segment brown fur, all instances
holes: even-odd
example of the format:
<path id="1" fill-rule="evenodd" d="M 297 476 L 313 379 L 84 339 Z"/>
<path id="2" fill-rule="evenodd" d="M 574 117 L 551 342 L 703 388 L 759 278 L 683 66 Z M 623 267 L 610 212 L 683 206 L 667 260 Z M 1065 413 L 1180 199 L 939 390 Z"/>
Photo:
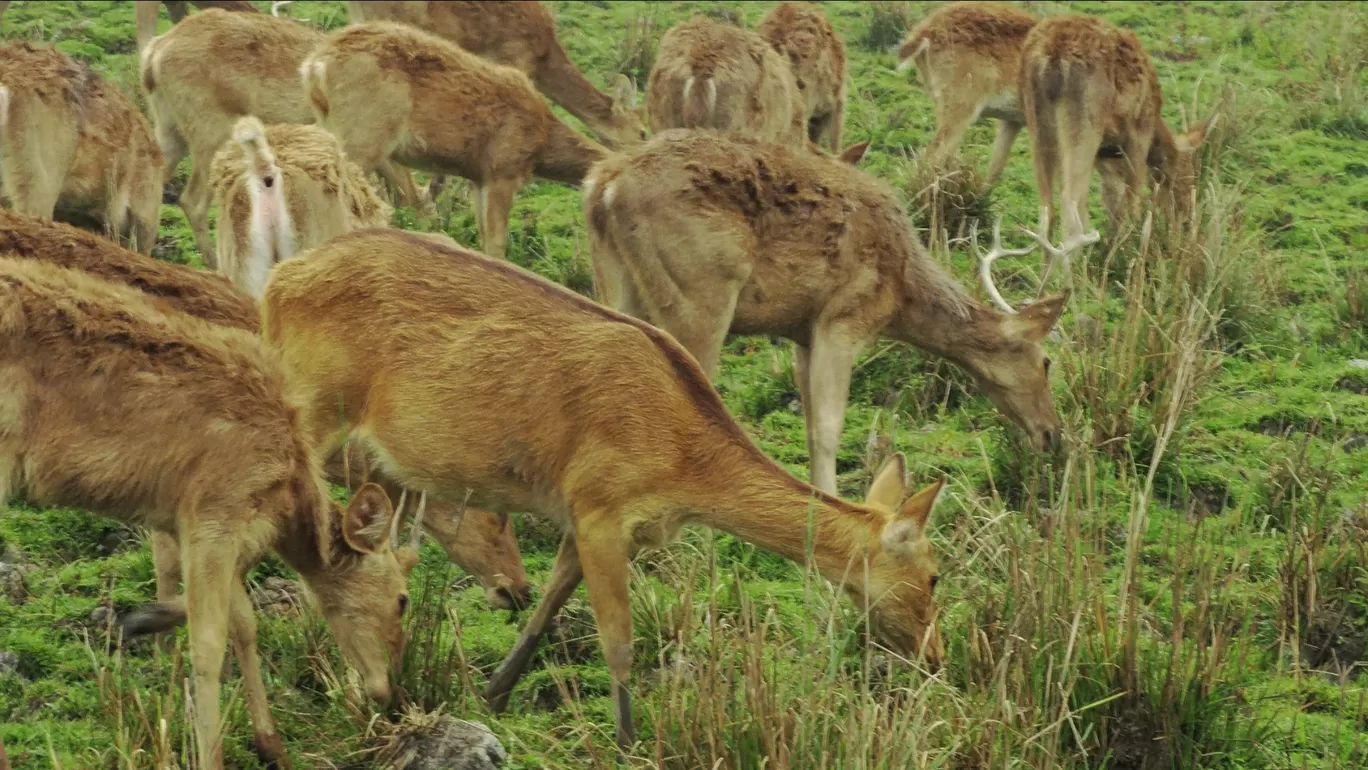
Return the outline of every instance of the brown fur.
<path id="1" fill-rule="evenodd" d="M 137 49 L 140 53 L 155 35 L 160 7 L 165 5 L 173 25 L 185 18 L 189 4 L 201 9 L 219 8 L 226 11 L 255 13 L 258 9 L 246 0 L 171 0 L 138 0 L 134 2 Z"/>
<path id="2" fill-rule="evenodd" d="M 234 289 L 222 276 L 158 260 L 128 251 L 98 236 L 65 224 L 45 221 L 0 209 L 0 256 L 39 260 L 58 266 L 80 270 L 106 280 L 131 286 L 165 304 L 166 309 L 185 313 L 215 324 L 241 329 L 253 333 L 259 330 L 258 312 L 252 300 Z"/>
<path id="3" fill-rule="evenodd" d="M 936 9 L 914 27 L 898 51 L 899 69 L 915 64 L 935 107 L 938 130 L 926 150 L 926 161 L 939 165 L 955 152 L 969 126 L 983 116 L 997 119 L 997 135 L 988 173 L 989 183 L 995 183 L 1003 172 L 1016 136 L 1025 125 L 1019 89 L 1021 50 L 1036 18 L 1012 6 L 988 2 L 955 2 Z"/>
<path id="4" fill-rule="evenodd" d="M 385 21 L 350 26 L 336 33 L 308 57 L 303 68 L 305 86 L 319 122 L 338 137 L 347 155 L 365 170 L 382 169 L 391 160 L 411 167 L 461 176 L 473 182 L 475 214 L 485 252 L 502 257 L 506 246 L 509 211 L 516 193 L 533 175 L 578 186 L 591 164 L 606 156 L 605 148 L 573 131 L 557 119 L 523 73 L 472 55 L 455 44 L 415 28 Z"/>
<path id="5" fill-rule="evenodd" d="M 228 275 L 238 289 L 259 298 L 271 266 L 314 247 L 339 234 L 360 227 L 388 227 L 392 209 L 380 197 L 359 167 L 346 158 L 336 138 L 319 126 L 282 124 L 266 128 L 253 117 L 241 118 L 234 131 L 234 141 L 226 142 L 214 158 L 211 181 L 218 218 L 216 249 L 221 272 Z"/>
<path id="6" fill-rule="evenodd" d="M 772 9 L 758 24 L 755 31 L 779 53 L 787 57 L 805 106 L 805 119 L 809 140 L 820 143 L 824 138 L 831 152 L 840 152 L 846 97 L 846 57 L 844 43 L 820 9 L 808 3 L 798 2 L 784 2 Z"/>
<path id="7" fill-rule="evenodd" d="M 556 36 L 554 17 L 541 2 L 466 0 L 439 2 L 401 2 L 367 0 L 347 3 L 352 23 L 383 21 L 404 22 L 456 43 L 463 49 L 494 62 L 518 69 L 527 75 L 542 93 L 587 125 L 604 145 L 614 148 L 639 144 L 645 137 L 642 114 L 635 107 L 635 89 L 629 79 L 619 75 L 613 81 L 615 94 L 612 98 L 597 90 L 574 65 Z"/>
<path id="8" fill-rule="evenodd" d="M 210 176 L 214 155 L 230 137 L 236 120 L 250 114 L 268 125 L 279 123 L 307 124 L 315 120 L 300 85 L 299 68 L 308 53 L 325 40 L 324 35 L 301 24 L 265 14 L 232 13 L 213 8 L 190 16 L 150 42 L 142 54 L 142 78 L 157 136 L 170 174 L 188 153 L 194 168 L 180 198 L 197 245 L 208 267 L 217 265 L 207 217 L 211 198 Z"/>
<path id="9" fill-rule="evenodd" d="M 1060 16 L 1041 21 L 1028 36 L 1022 55 L 1021 92 L 1030 134 L 1040 197 L 1048 221 L 1054 222 L 1054 189 L 1057 176 L 1061 182 L 1066 241 L 1088 229 L 1087 195 L 1094 165 L 1101 175 L 1104 203 L 1113 225 L 1136 210 L 1147 175 L 1161 206 L 1182 225 L 1190 217 L 1196 153 L 1211 123 L 1210 119 L 1183 135 L 1175 135 L 1162 120 L 1162 96 L 1156 70 L 1136 35 L 1099 18 L 1080 16 Z"/>
<path id="10" fill-rule="evenodd" d="M 584 203 L 598 292 L 605 303 L 665 328 L 714 375 L 726 334 L 767 334 L 787 337 L 799 345 L 795 373 L 807 412 L 814 484 L 835 491 L 835 455 L 840 439 L 852 365 L 859 350 L 883 335 L 905 341 L 968 369 L 989 399 L 1025 429 L 1037 447 L 1053 443 L 1061 429 L 1050 395 L 1041 341 L 1063 308 L 1063 298 L 1048 300 L 1017 316 L 1004 316 L 973 301 L 934 261 L 917 240 L 895 195 L 886 184 L 832 159 L 755 141 L 675 130 L 656 136 L 637 152 L 611 158 L 595 166 L 585 187 Z"/>
<path id="11" fill-rule="evenodd" d="M 253 612 L 240 578 L 245 570 L 273 549 L 307 582 L 349 660 L 358 666 L 372 695 L 389 697 L 386 659 L 401 653 L 400 605 L 406 586 L 399 560 L 387 542 L 391 505 L 377 487 L 362 489 L 344 514 L 329 498 L 307 438 L 309 430 L 288 394 L 281 366 L 253 334 L 161 310 L 138 290 L 33 260 L 0 259 L 0 500 L 21 491 L 34 503 L 85 508 L 176 536 L 182 552 L 196 700 L 196 734 L 203 767 L 222 769 L 218 692 L 226 641 L 231 634 L 260 746 L 278 750 L 256 654 Z"/>
<path id="12" fill-rule="evenodd" d="M 807 146 L 804 101 L 788 62 L 757 34 L 700 16 L 671 28 L 661 39 L 658 55 L 648 82 L 646 97 L 651 130 L 656 133 L 674 128 L 707 128 L 796 147 Z"/>
<path id="13" fill-rule="evenodd" d="M 560 522 L 568 529 L 551 583 L 518 645 L 486 691 L 497 703 L 506 695 L 540 636 L 580 580 L 581 566 L 617 694 L 619 735 L 631 736 L 625 686 L 630 676 L 632 623 L 628 598 L 629 556 L 636 547 L 660 545 L 688 521 L 719 528 L 793 559 L 803 559 L 808 515 L 815 521 L 815 561 L 822 573 L 863 601 L 874 601 L 875 624 L 898 649 L 914 653 L 923 645 L 932 664 L 942 656 L 929 583 L 936 567 L 922 529 L 932 500 L 923 494 L 894 514 L 903 486 L 870 507 L 850 504 L 817 491 L 789 476 L 759 451 L 728 412 L 694 360 L 667 335 L 510 264 L 412 234 L 389 230 L 358 230 L 333 240 L 304 259 L 281 263 L 272 275 L 262 304 L 264 333 L 280 350 L 320 416 L 343 411 L 344 431 L 363 441 L 385 469 L 411 488 L 501 511 L 530 511 Z"/>
<path id="14" fill-rule="evenodd" d="M 0 46 L 0 174 L 7 203 L 15 211 L 44 218 L 57 218 L 102 229 L 148 254 L 155 245 L 161 196 L 162 159 L 149 126 L 132 102 L 95 72 L 52 47 L 16 42 Z"/>

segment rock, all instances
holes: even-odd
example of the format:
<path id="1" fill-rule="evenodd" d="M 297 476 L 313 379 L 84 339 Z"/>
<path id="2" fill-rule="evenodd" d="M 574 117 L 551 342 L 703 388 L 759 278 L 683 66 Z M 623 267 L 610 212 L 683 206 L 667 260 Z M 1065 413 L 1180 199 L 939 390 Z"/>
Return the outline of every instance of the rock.
<path id="1" fill-rule="evenodd" d="M 1352 359 L 1348 361 L 1348 366 L 1353 369 L 1368 370 L 1368 359 Z"/>
<path id="2" fill-rule="evenodd" d="M 456 719 L 438 712 L 426 713 L 412 708 L 395 728 L 389 743 L 380 753 L 380 766 L 389 770 L 495 770 L 501 767 L 508 757 L 505 749 L 489 728 L 482 723 Z"/>
<path id="3" fill-rule="evenodd" d="M 0 561 L 0 594 L 14 604 L 22 603 L 29 595 L 23 578 L 25 570 L 18 565 Z"/>
<path id="4" fill-rule="evenodd" d="M 1368 434 L 1354 434 L 1342 444 L 1342 450 L 1346 453 L 1352 453 L 1368 447 Z"/>
<path id="5" fill-rule="evenodd" d="M 19 656 L 15 653 L 7 651 L 0 651 L 0 677 L 12 673 L 17 673 L 19 664 Z"/>

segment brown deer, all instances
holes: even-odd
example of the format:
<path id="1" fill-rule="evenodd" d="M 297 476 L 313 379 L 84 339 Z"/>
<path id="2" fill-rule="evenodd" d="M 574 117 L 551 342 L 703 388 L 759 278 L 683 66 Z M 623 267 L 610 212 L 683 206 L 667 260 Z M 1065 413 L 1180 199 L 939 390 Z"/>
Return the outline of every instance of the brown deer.
<path id="1" fill-rule="evenodd" d="M 1135 34 L 1099 18 L 1084 16 L 1059 16 L 1040 21 L 1027 36 L 1021 59 L 1020 86 L 1042 206 L 1040 240 L 1054 263 L 1066 266 L 1069 252 L 1098 239 L 1096 232 L 1089 232 L 1088 193 L 1094 166 L 1101 177 L 1104 203 L 1114 230 L 1121 219 L 1136 212 L 1147 176 L 1160 209 L 1168 213 L 1180 230 L 1191 215 L 1197 151 L 1217 119 L 1216 113 L 1184 134 L 1175 134 L 1162 119 L 1162 95 L 1156 69 Z M 1056 178 L 1060 179 L 1064 238 L 1061 247 L 1053 247 L 1044 239 L 1054 219 L 1054 191 Z"/>
<path id="2" fill-rule="evenodd" d="M 541 2 L 494 2 L 474 1 L 436 2 L 403 2 L 368 0 L 347 3 L 351 22 L 392 21 L 412 25 L 458 44 L 462 49 L 494 62 L 520 70 L 530 78 L 538 90 L 585 124 L 606 147 L 615 148 L 638 144 L 646 138 L 642 115 L 636 107 L 636 89 L 628 77 L 619 74 L 612 79 L 612 98 L 598 91 L 573 64 L 557 37 L 554 17 Z"/>
<path id="3" fill-rule="evenodd" d="M 14 211 L 47 219 L 57 218 L 108 232 L 146 254 L 156 243 L 161 198 L 162 159 L 147 122 L 132 102 L 95 72 L 51 46 L 17 42 L 0 46 L 0 169 L 5 197 Z"/>
<path id="4" fill-rule="evenodd" d="M 1062 430 L 1049 392 L 1048 361 L 1041 343 L 1065 307 L 1067 294 L 1036 303 L 1020 314 L 1005 315 L 977 304 L 939 267 L 916 238 L 900 203 L 886 184 L 832 159 L 748 140 L 698 132 L 672 131 L 656 136 L 636 153 L 612 157 L 595 166 L 584 188 L 584 205 L 599 296 L 610 306 L 661 326 L 698 358 L 704 373 L 716 375 L 721 345 L 728 334 L 773 334 L 795 342 L 795 378 L 806 415 L 812 484 L 830 493 L 836 490 L 835 466 L 853 365 L 860 350 L 880 337 L 891 337 L 952 361 L 970 373 L 988 398 L 1023 429 L 1036 448 L 1058 447 Z"/>
<path id="5" fill-rule="evenodd" d="M 846 97 L 846 57 L 844 43 L 822 11 L 812 4 L 800 2 L 784 2 L 773 8 L 757 25 L 755 32 L 788 60 L 804 103 L 804 114 L 809 140 L 820 144 L 824 138 L 831 152 L 840 152 Z"/>
<path id="6" fill-rule="evenodd" d="M 533 176 L 578 186 L 591 164 L 608 154 L 605 148 L 568 127 L 555 116 L 522 72 L 479 58 L 450 42 L 405 24 L 374 22 L 350 26 L 336 33 L 308 57 L 302 68 L 305 89 L 320 124 L 336 135 L 348 156 L 366 171 L 383 169 L 392 161 L 433 172 L 458 175 L 472 181 L 474 214 L 485 253 L 502 257 L 506 248 L 509 214 L 516 192 Z M 390 180 L 407 186 L 404 194 L 417 198 L 409 177 Z"/>
<path id="7" fill-rule="evenodd" d="M 529 511 L 563 523 L 566 530 L 549 585 L 522 636 L 484 692 L 499 709 L 550 623 L 583 578 L 612 677 L 619 740 L 629 743 L 633 734 L 627 687 L 632 661 L 632 622 L 629 603 L 629 559 L 637 546 L 658 546 L 686 523 L 706 524 L 795 560 L 804 559 L 808 524 L 812 523 L 815 566 L 869 611 L 874 626 L 901 654 L 922 654 L 932 666 L 944 657 L 932 592 L 938 572 L 924 528 L 940 483 L 905 501 L 901 457 L 878 477 L 864 506 L 831 497 L 795 479 L 763 454 L 734 420 L 694 359 L 665 333 L 507 263 L 397 230 L 358 230 L 330 241 L 303 259 L 284 262 L 274 270 L 262 302 L 264 336 L 279 347 L 320 415 L 336 416 L 341 393 L 345 429 L 363 440 L 386 469 L 411 488 L 501 511 Z"/>
<path id="8" fill-rule="evenodd" d="M 188 6 L 192 5 L 200 9 L 218 8 L 226 11 L 255 13 L 258 9 L 247 0 L 182 0 L 136 0 L 134 4 L 137 47 L 139 52 L 143 51 L 150 40 L 155 37 L 160 6 L 165 5 L 173 26 L 181 21 L 187 16 Z"/>
<path id="9" fill-rule="evenodd" d="M 218 266 L 208 221 L 211 198 L 210 176 L 214 155 L 230 138 L 237 119 L 251 114 L 265 124 L 310 124 L 315 119 L 299 83 L 299 67 L 307 55 L 326 38 L 322 33 L 295 22 L 259 13 L 236 13 L 211 8 L 184 19 L 167 32 L 153 39 L 142 52 L 141 75 L 156 135 L 166 161 L 167 179 L 188 153 L 194 168 L 179 199 L 206 266 Z"/>
<path id="10" fill-rule="evenodd" d="M 988 169 L 988 182 L 995 185 L 1004 170 L 1016 137 L 1026 124 L 1019 91 L 1020 59 L 1026 37 L 1037 21 L 1035 17 L 1012 6 L 990 2 L 957 2 L 938 7 L 913 28 L 898 51 L 899 72 L 915 65 L 922 83 L 933 100 L 938 130 L 925 150 L 925 161 L 938 166 L 955 153 L 968 127 L 982 117 L 996 118 L 996 137 Z"/>
<path id="11" fill-rule="evenodd" d="M 646 88 L 647 111 L 652 132 L 658 133 L 673 128 L 707 128 L 796 147 L 806 147 L 808 139 L 803 98 L 787 60 L 756 33 L 700 16 L 672 27 L 660 40 L 659 51 Z"/>
<path id="12" fill-rule="evenodd" d="M 229 636 L 242 673 L 258 747 L 273 761 L 285 758 L 271 719 L 255 647 L 255 620 L 241 575 L 272 549 L 300 574 L 332 628 L 344 655 L 360 672 L 369 695 L 382 700 L 390 697 L 389 663 L 398 659 L 404 642 L 400 618 L 407 600 L 405 571 L 416 562 L 416 552 L 393 550 L 389 541 L 392 511 L 385 493 L 375 485 L 360 489 L 345 512 L 330 500 L 307 436 L 311 430 L 289 395 L 282 367 L 255 335 L 174 312 L 163 312 L 139 290 L 34 260 L 0 258 L 0 500 L 18 491 L 37 504 L 84 508 L 174 535 L 182 555 L 194 682 L 195 732 L 201 768 L 223 768 L 218 689 Z"/>
<path id="13" fill-rule="evenodd" d="M 137 288 L 165 310 L 185 313 L 209 322 L 255 333 L 260 329 L 257 309 L 251 298 L 233 288 L 224 276 L 135 254 L 91 233 L 60 223 L 44 221 L 0 209 L 0 256 L 38 260 L 61 267 L 81 270 L 100 278 Z M 458 521 L 454 505 L 432 500 L 424 528 L 448 554 L 451 559 L 477 579 L 493 607 L 512 610 L 528 604 L 530 591 L 512 528 L 507 526 L 507 518 L 470 508 Z M 173 537 L 153 531 L 152 554 L 157 568 L 158 599 L 164 602 L 175 598 L 180 577 L 178 549 Z M 359 456 L 349 466 L 339 453 L 324 464 L 328 477 L 336 483 L 346 483 L 358 490 L 362 479 L 375 479 L 393 500 L 403 493 L 399 486 L 379 473 L 368 476 Z M 145 627 L 131 630 L 145 632 L 164 629 Z"/>
<path id="14" fill-rule="evenodd" d="M 233 141 L 225 143 L 214 158 L 211 180 L 218 217 L 216 248 L 220 270 L 230 277 L 237 289 L 259 299 L 270 270 L 277 262 L 292 258 L 332 237 L 359 227 L 388 227 L 392 210 L 379 196 L 362 171 L 344 155 L 336 137 L 314 125 L 277 124 L 268 128 L 253 116 L 239 119 L 233 130 Z"/>

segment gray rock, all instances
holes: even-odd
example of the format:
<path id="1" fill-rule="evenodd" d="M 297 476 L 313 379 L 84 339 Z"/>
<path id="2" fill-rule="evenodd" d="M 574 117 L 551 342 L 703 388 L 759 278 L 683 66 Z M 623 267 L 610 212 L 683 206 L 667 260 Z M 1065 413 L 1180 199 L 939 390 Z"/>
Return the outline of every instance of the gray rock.
<path id="1" fill-rule="evenodd" d="M 498 770 L 507 759 L 507 753 L 501 743 L 488 727 L 478 722 L 459 720 L 444 714 L 401 726 L 400 732 L 385 753 L 383 766 L 391 770 Z"/>
<path id="2" fill-rule="evenodd" d="M 1352 359 L 1348 361 L 1348 366 L 1353 369 L 1368 370 L 1368 360 L 1364 359 Z"/>
<path id="3" fill-rule="evenodd" d="M 0 561 L 0 595 L 6 598 L 11 602 L 17 604 L 25 600 L 29 595 L 23 578 L 25 570 L 19 565 Z"/>
<path id="4" fill-rule="evenodd" d="M 0 651 L 0 676 L 17 672 L 19 664 L 19 656 L 15 653 L 8 651 Z"/>

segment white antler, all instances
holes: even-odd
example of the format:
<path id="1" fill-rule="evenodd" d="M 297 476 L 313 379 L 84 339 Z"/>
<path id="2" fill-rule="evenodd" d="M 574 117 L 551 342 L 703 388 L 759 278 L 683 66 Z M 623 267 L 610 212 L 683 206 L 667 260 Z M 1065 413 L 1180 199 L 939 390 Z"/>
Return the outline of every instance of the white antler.
<path id="1" fill-rule="evenodd" d="M 1013 313 L 1017 312 L 1004 299 L 992 280 L 991 267 L 994 261 L 1003 256 L 1021 256 L 1029 253 L 1034 250 L 1034 246 L 1021 249 L 1006 249 L 1002 247 L 1000 234 L 1001 224 L 1001 216 L 994 222 L 993 233 L 993 242 L 991 250 L 987 254 L 980 253 L 978 257 L 979 261 L 979 274 L 984 287 L 994 304 L 1005 313 Z M 977 221 L 971 229 L 971 241 L 975 251 L 979 252 L 977 240 Z"/>
<path id="2" fill-rule="evenodd" d="M 421 543 L 423 531 L 422 525 L 426 510 L 426 490 L 421 493 L 416 515 L 410 529 L 408 547 L 417 552 Z"/>
<path id="3" fill-rule="evenodd" d="M 390 543 L 392 548 L 398 548 L 398 542 L 402 519 L 403 511 L 405 505 L 407 490 L 403 489 L 399 500 L 395 508 L 392 518 L 390 536 Z"/>
<path id="4" fill-rule="evenodd" d="M 1095 229 L 1086 233 L 1082 232 L 1083 228 L 1081 218 L 1076 208 L 1072 205 L 1065 205 L 1066 216 L 1065 233 L 1072 231 L 1076 234 L 1068 237 L 1057 247 L 1051 244 L 1045 236 L 1049 230 L 1049 209 L 1041 206 L 1039 233 L 1023 228 L 1025 233 L 1033 237 L 1048 256 L 1047 263 L 1041 279 L 1040 292 L 1044 291 L 1056 262 L 1060 263 L 1067 273 L 1070 263 L 1070 257 L 1072 253 L 1100 240 L 1100 232 Z"/>
<path id="5" fill-rule="evenodd" d="M 279 10 L 292 4 L 292 0 L 275 0 L 271 6 L 271 15 L 278 18 L 280 15 Z"/>

